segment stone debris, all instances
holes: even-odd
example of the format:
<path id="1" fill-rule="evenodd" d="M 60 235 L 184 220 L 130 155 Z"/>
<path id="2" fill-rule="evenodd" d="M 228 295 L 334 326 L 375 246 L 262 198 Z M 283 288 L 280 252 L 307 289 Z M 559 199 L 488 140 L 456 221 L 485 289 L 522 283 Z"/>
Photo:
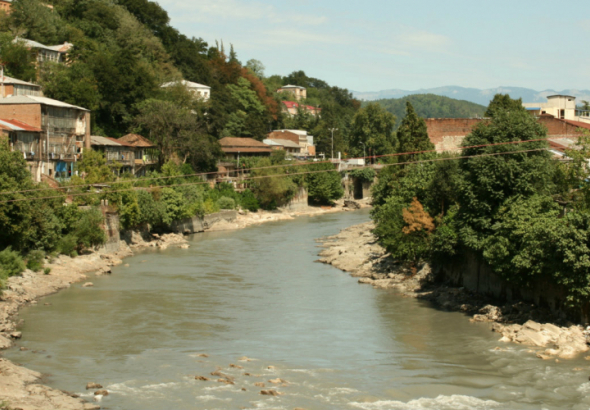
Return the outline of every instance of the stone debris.
<path id="1" fill-rule="evenodd" d="M 86 388 L 87 390 L 92 389 L 102 389 L 103 387 L 103 386 L 97 383 L 92 382 L 88 382 L 90 383 L 87 383 Z"/>
<path id="2" fill-rule="evenodd" d="M 265 388 L 263 387 L 265 387 L 265 383 L 261 382 L 256 382 L 255 381 L 254 386 L 259 387 Z"/>
<path id="3" fill-rule="evenodd" d="M 208 378 L 204 376 L 195 376 L 196 381 L 197 380 L 204 381 L 210 381 L 210 378 Z"/>
<path id="4" fill-rule="evenodd" d="M 269 383 L 274 384 L 284 384 L 288 383 L 284 380 L 279 378 L 275 378 L 275 379 L 268 380 Z"/>
<path id="5" fill-rule="evenodd" d="M 229 367 L 232 368 L 243 369 L 243 367 L 239 365 L 234 364 L 230 364 Z"/>
<path id="6" fill-rule="evenodd" d="M 92 287 L 94 286 L 92 282 L 87 282 L 83 284 L 82 287 L 86 288 L 87 287 Z"/>
<path id="7" fill-rule="evenodd" d="M 101 396 L 108 396 L 109 394 L 109 392 L 107 390 L 103 389 L 102 390 L 98 390 L 94 392 L 95 397 L 96 396 L 100 395 Z"/>
<path id="8" fill-rule="evenodd" d="M 283 393 L 278 392 L 275 390 L 261 390 L 260 394 L 262 395 L 275 396 L 283 395 Z"/>

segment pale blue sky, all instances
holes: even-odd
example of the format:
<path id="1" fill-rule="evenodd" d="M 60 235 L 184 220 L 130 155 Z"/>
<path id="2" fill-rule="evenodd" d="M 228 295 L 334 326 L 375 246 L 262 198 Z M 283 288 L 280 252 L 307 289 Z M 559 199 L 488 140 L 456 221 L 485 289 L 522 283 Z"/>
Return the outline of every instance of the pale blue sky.
<path id="1" fill-rule="evenodd" d="M 201 37 L 210 44 L 222 39 L 228 48 L 232 42 L 242 62 L 252 58 L 261 60 L 266 67 L 266 74 L 285 74 L 301 69 L 311 76 L 323 79 L 331 84 L 357 91 L 374 91 L 393 88 L 414 89 L 451 85 L 481 88 L 516 86 L 537 89 L 589 89 L 590 59 L 590 2 L 581 0 L 556 1 L 498 0 L 484 2 L 471 0 L 425 0 L 403 1 L 369 0 L 302 0 L 290 1 L 248 0 L 158 0 L 159 4 L 169 12 L 172 25 L 188 36 Z"/>

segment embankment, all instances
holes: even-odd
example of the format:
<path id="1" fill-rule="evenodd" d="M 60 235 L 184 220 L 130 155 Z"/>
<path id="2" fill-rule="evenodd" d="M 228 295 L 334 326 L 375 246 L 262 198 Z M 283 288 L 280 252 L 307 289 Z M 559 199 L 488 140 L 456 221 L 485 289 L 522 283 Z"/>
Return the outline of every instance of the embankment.
<path id="1" fill-rule="evenodd" d="M 501 334 L 500 341 L 518 343 L 530 346 L 540 359 L 548 359 L 552 357 L 571 358 L 589 350 L 586 340 L 586 333 L 583 328 L 567 321 L 562 313 L 548 306 L 539 306 L 533 303 L 511 299 L 499 299 L 506 286 L 499 283 L 499 279 L 482 269 L 462 269 L 460 264 L 434 272 L 428 264 L 413 271 L 395 263 L 387 252 L 377 242 L 377 238 L 370 232 L 375 226 L 370 222 L 343 229 L 339 234 L 318 240 L 324 248 L 320 253 L 320 262 L 330 264 L 359 278 L 359 283 L 369 284 L 377 288 L 388 289 L 395 289 L 405 296 L 429 300 L 439 308 L 451 311 L 461 311 L 471 316 L 470 320 L 476 322 L 490 322 L 490 329 Z M 532 296 L 547 300 L 555 293 L 548 288 L 545 296 L 540 290 L 528 292 Z M 515 298 L 518 294 L 513 290 L 510 296 Z"/>
<path id="2" fill-rule="evenodd" d="M 38 299 L 69 287 L 75 283 L 85 281 L 84 286 L 88 287 L 93 286 L 90 275 L 101 275 L 110 274 L 113 266 L 122 264 L 124 258 L 133 255 L 134 251 L 150 248 L 164 249 L 174 246 L 186 249 L 190 247 L 183 235 L 207 231 L 239 229 L 252 225 L 268 222 L 292 219 L 301 215 L 311 215 L 355 209 L 355 203 L 345 207 L 341 205 L 327 209 L 312 207 L 299 207 L 297 212 L 280 211 L 272 212 L 242 213 L 235 211 L 225 211 L 202 218 L 193 218 L 173 223 L 170 229 L 178 233 L 155 234 L 144 231 L 131 231 L 120 234 L 118 228 L 118 218 L 113 214 L 107 215 L 107 230 L 109 238 L 107 244 L 99 250 L 73 258 L 62 255 L 45 264 L 52 271 L 46 275 L 41 272 L 26 271 L 21 275 L 9 278 L 6 288 L 0 296 L 0 349 L 6 349 L 16 344 L 23 336 L 18 330 L 19 322 L 17 314 L 20 307 L 40 303 Z M 71 393 L 61 391 L 42 385 L 42 374 L 13 363 L 6 359 L 0 357 L 0 409 L 6 404 L 12 409 L 33 410 L 88 410 L 101 408 L 97 403 L 88 403 Z M 32 354 L 43 354 L 43 352 L 32 352 Z"/>

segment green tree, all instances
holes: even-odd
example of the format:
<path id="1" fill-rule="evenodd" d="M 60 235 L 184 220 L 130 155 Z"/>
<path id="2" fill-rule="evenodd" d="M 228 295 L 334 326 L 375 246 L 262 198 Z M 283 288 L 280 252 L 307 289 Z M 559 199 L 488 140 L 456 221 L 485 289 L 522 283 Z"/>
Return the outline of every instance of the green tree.
<path id="1" fill-rule="evenodd" d="M 43 65 L 40 78 L 40 83 L 43 87 L 44 95 L 51 98 L 86 108 L 92 111 L 99 109 L 102 97 L 98 90 L 98 85 L 93 73 L 89 67 L 84 63 L 80 62 L 75 62 L 70 65 L 66 65 L 57 63 L 47 63 Z"/>
<path id="2" fill-rule="evenodd" d="M 308 193 L 310 201 L 317 204 L 323 204 L 328 205 L 339 199 L 344 195 L 344 191 L 342 185 L 340 173 L 334 170 L 334 165 L 326 163 L 324 164 L 316 164 L 309 166 L 309 171 L 330 171 L 328 172 L 321 172 L 311 173 L 306 176 L 306 180 L 308 189 Z"/>
<path id="3" fill-rule="evenodd" d="M 435 148 L 428 135 L 426 124 L 423 118 L 419 117 L 416 113 L 411 103 L 408 101 L 406 104 L 406 115 L 403 119 L 397 133 L 398 144 L 397 149 L 397 153 L 431 151 Z M 410 161 L 428 155 L 420 154 L 401 155 L 398 161 L 403 162 Z"/>
<path id="4" fill-rule="evenodd" d="M 497 111 L 502 110 L 512 112 L 519 112 L 526 111 L 522 104 L 522 99 L 514 99 L 510 98 L 509 94 L 496 94 L 490 102 L 484 115 L 487 117 L 493 117 L 496 115 Z"/>
<path id="5" fill-rule="evenodd" d="M 393 153 L 397 142 L 393 130 L 395 123 L 395 117 L 386 111 L 378 104 L 371 103 L 357 112 L 353 117 L 349 143 L 351 152 L 357 156 L 362 156 L 364 143 L 367 151 L 371 150 L 372 155 L 385 155 Z"/>
<path id="6" fill-rule="evenodd" d="M 59 34 L 59 16 L 50 9 L 43 3 L 37 0 L 13 0 L 11 8 L 11 16 L 12 22 L 16 27 L 18 32 L 22 32 L 22 36 L 31 40 L 50 45 L 57 43 Z"/>
<path id="7" fill-rule="evenodd" d="M 13 42 L 13 36 L 9 33 L 0 33 L 0 58 L 5 70 L 5 75 L 26 81 L 33 81 L 36 77 L 35 61 L 34 57 L 22 41 Z"/>
<path id="8" fill-rule="evenodd" d="M 113 172 L 110 167 L 106 164 L 106 160 L 102 152 L 90 150 L 85 150 L 81 161 L 77 163 L 77 168 L 81 175 L 83 175 L 85 182 L 91 184 L 109 182 L 115 179 Z"/>

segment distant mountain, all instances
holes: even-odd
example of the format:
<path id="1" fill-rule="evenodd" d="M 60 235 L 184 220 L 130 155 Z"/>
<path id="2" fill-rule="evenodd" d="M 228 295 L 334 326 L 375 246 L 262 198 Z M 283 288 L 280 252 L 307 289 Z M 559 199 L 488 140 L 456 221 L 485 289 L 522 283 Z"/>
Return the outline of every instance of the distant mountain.
<path id="1" fill-rule="evenodd" d="M 409 95 L 420 94 L 433 94 L 471 102 L 487 106 L 496 93 L 509 94 L 513 99 L 522 98 L 523 102 L 545 102 L 547 96 L 557 94 L 562 94 L 575 96 L 579 104 L 581 100 L 590 101 L 590 90 L 583 90 L 571 89 L 558 91 L 552 90 L 536 91 L 528 88 L 512 87 L 501 87 L 486 89 L 467 88 L 455 86 L 441 87 L 411 91 L 398 89 L 392 89 L 375 92 L 359 92 L 353 91 L 354 98 L 370 101 L 389 98 L 401 98 Z"/>
<path id="2" fill-rule="evenodd" d="M 384 107 L 387 111 L 393 114 L 397 117 L 396 125 L 399 125 L 401 120 L 406 115 L 406 101 L 410 102 L 419 116 L 426 118 L 465 118 L 482 117 L 487 107 L 470 102 L 432 94 L 418 94 L 411 95 L 397 99 L 381 99 L 373 101 L 378 103 Z M 363 102 L 364 106 L 370 102 Z"/>

